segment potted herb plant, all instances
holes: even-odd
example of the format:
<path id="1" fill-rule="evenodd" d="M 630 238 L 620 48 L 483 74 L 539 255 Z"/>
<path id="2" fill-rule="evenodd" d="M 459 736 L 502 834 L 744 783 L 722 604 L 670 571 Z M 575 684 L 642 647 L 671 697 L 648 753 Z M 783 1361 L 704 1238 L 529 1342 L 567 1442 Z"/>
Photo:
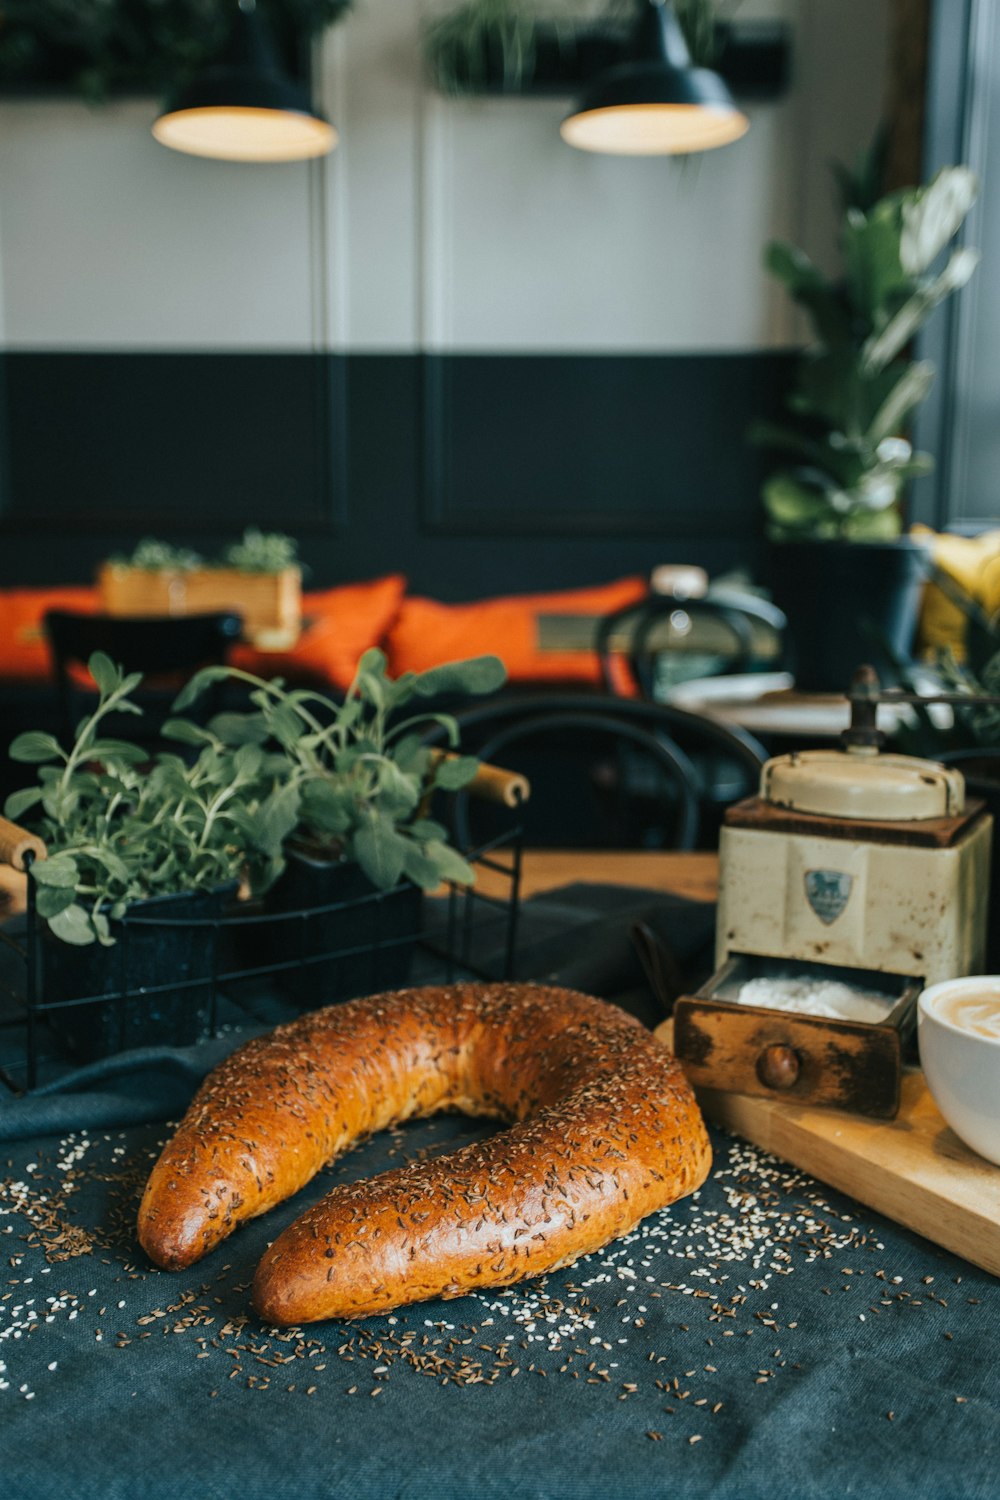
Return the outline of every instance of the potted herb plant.
<path id="1" fill-rule="evenodd" d="M 142 538 L 131 554 L 111 556 L 98 570 L 98 586 L 103 610 L 116 615 L 164 615 L 235 610 L 242 616 L 245 636 L 275 649 L 292 645 L 301 627 L 301 573 L 295 540 L 281 533 L 267 533 L 250 526 L 239 540 L 226 548 L 218 562 L 207 562 L 195 552 L 151 538 Z"/>
<path id="2" fill-rule="evenodd" d="M 801 358 L 788 402 L 795 424 L 756 423 L 751 436 L 766 447 L 790 454 L 798 463 L 773 472 L 763 487 L 776 600 L 789 617 L 797 685 L 805 689 L 844 689 L 858 662 L 875 660 L 881 674 L 890 675 L 892 661 L 909 652 L 927 559 L 924 544 L 902 536 L 901 495 L 906 481 L 931 469 L 931 456 L 913 451 L 905 433 L 908 419 L 931 389 L 933 366 L 909 357 L 909 343 L 936 306 L 968 281 L 979 258 L 973 249 L 953 249 L 941 269 L 934 268 L 962 225 L 978 191 L 975 176 L 965 167 L 944 168 L 929 185 L 877 197 L 871 156 L 853 173 L 840 169 L 842 271 L 831 280 L 800 250 L 781 242 L 769 245 L 765 263 L 809 316 L 815 340 Z"/>
<path id="3" fill-rule="evenodd" d="M 454 720 L 430 706 L 432 696 L 489 692 L 505 679 L 503 664 L 488 656 L 390 680 L 381 651 L 366 652 L 344 704 L 228 668 L 207 668 L 193 679 L 174 705 L 181 710 L 218 677 L 232 676 L 251 686 L 252 711 L 218 715 L 207 727 L 174 716 L 162 732 L 187 752 L 150 751 L 103 732 L 110 715 L 141 712 L 130 696 L 141 682 L 140 674 L 125 674 L 100 652 L 88 663 L 100 695 L 95 711 L 81 722 L 69 751 L 46 732 L 23 733 L 10 745 L 12 759 L 39 767 L 37 783 L 10 795 L 3 812 L 42 838 L 49 855 L 32 866 L 36 912 L 45 924 L 42 992 L 50 1024 L 86 1059 L 141 1043 L 194 1041 L 206 1025 L 211 976 L 219 969 L 215 924 L 241 881 L 256 896 L 275 888 L 261 924 L 271 933 L 271 951 L 253 962 L 279 964 L 345 949 L 357 962 L 305 966 L 289 990 L 312 1005 L 370 988 L 372 965 L 385 985 L 403 980 L 419 929 L 420 893 L 448 880 L 471 884 L 474 872 L 424 806 L 434 791 L 464 787 L 479 769 L 475 758 L 435 753 L 420 743 L 420 729 L 442 723 L 452 745 L 458 736 Z"/>
<path id="4" fill-rule="evenodd" d="M 141 712 L 130 696 L 141 681 L 140 673 L 126 675 L 99 652 L 88 663 L 100 696 L 95 711 L 81 722 L 70 750 L 63 750 L 53 736 L 35 731 L 19 735 L 9 748 L 12 759 L 38 767 L 38 782 L 7 797 L 5 816 L 26 824 L 45 841 L 49 856 L 32 867 L 37 912 L 47 925 L 42 954 L 44 1000 L 51 1003 L 144 990 L 139 1002 L 65 1005 L 49 1012 L 49 1021 L 78 1055 L 88 1058 L 141 1043 L 194 1041 L 204 1025 L 214 937 L 210 924 L 244 877 L 263 887 L 272 874 L 264 849 L 283 818 L 284 804 L 261 749 L 251 744 L 224 749 L 204 739 L 192 761 L 165 750 L 150 761 L 149 750 L 103 733 L 108 716 Z M 195 741 L 197 727 L 176 721 L 169 729 L 179 741 Z"/>
<path id="5" fill-rule="evenodd" d="M 445 827 L 427 814 L 428 801 L 436 790 L 454 791 L 468 784 L 479 768 L 475 757 L 441 756 L 422 743 L 421 732 L 433 724 L 443 726 L 451 746 L 457 745 L 458 727 L 452 716 L 428 709 L 429 699 L 493 692 L 505 679 L 505 668 L 496 656 L 456 662 L 391 679 L 384 654 L 375 647 L 364 654 L 343 703 L 335 707 L 324 695 L 227 667 L 209 667 L 198 673 L 176 701 L 176 709 L 190 707 L 208 684 L 227 677 L 249 685 L 252 711 L 217 715 L 204 730 L 189 724 L 182 731 L 194 743 L 209 737 L 221 758 L 252 748 L 267 757 L 268 774 L 273 777 L 274 828 L 266 831 L 256 810 L 247 814 L 247 838 L 267 861 L 265 919 L 254 939 L 257 961 L 278 964 L 348 949 L 346 957 L 306 963 L 279 976 L 283 987 L 293 998 L 315 1005 L 373 985 L 385 987 L 404 981 L 420 923 L 420 895 L 447 881 L 471 884 L 475 874 L 461 853 L 449 844 Z"/>

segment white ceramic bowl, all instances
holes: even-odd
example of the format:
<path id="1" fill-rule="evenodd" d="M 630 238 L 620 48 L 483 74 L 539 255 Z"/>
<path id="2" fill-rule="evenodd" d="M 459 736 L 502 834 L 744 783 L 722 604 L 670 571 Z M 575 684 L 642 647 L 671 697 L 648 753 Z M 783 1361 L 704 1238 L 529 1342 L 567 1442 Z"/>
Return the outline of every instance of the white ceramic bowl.
<path id="1" fill-rule="evenodd" d="M 1000 1006 L 1000 974 L 947 980 L 931 986 L 920 995 L 918 1009 L 918 1039 L 920 1058 L 930 1092 L 948 1124 L 965 1144 L 987 1160 L 1000 1166 L 1000 1039 L 970 1031 L 945 1018 L 937 1009 L 942 1000 L 965 995 L 995 996 Z"/>

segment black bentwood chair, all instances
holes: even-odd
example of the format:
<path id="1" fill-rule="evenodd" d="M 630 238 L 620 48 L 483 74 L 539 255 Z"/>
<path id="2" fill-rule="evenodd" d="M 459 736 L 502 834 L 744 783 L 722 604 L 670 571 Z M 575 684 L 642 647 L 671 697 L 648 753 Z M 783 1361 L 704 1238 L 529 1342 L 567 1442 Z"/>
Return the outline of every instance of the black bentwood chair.
<path id="1" fill-rule="evenodd" d="M 724 753 L 734 769 L 728 787 L 733 800 L 755 789 L 765 752 L 751 737 L 681 710 L 610 697 L 562 694 L 503 701 L 458 714 L 463 751 L 526 775 L 532 784 L 532 799 L 516 812 L 528 847 L 692 849 L 717 821 L 714 806 L 706 819 L 706 788 L 694 757 L 701 749 Z M 474 847 L 504 830 L 503 810 L 459 794 L 454 801 L 455 835 L 465 847 Z"/>
<path id="2" fill-rule="evenodd" d="M 615 665 L 624 663 L 630 682 L 647 703 L 661 698 L 672 677 L 734 674 L 780 666 L 785 616 L 775 605 L 746 594 L 737 600 L 705 598 L 683 600 L 653 593 L 642 600 L 607 615 L 598 624 L 595 642 L 605 691 L 615 692 Z"/>
<path id="3" fill-rule="evenodd" d="M 94 700 L 72 669 L 85 667 L 92 653 L 102 651 L 127 672 L 142 672 L 145 680 L 136 698 L 156 723 L 164 718 L 181 684 L 203 666 L 224 664 L 243 629 L 240 614 L 229 612 L 160 617 L 133 617 L 49 611 L 43 621 L 51 651 L 54 677 L 59 696 L 61 735 L 66 744 L 71 740 L 81 711 Z M 150 738 L 151 725 L 144 722 L 141 735 L 143 742 Z M 211 706 L 211 694 L 207 694 L 205 704 Z"/>

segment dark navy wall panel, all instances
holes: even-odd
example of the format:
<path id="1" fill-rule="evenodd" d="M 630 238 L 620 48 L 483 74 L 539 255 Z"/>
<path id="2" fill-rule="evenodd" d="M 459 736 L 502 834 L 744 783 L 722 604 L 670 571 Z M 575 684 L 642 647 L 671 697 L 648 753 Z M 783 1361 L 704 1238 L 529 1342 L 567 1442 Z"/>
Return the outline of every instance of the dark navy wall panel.
<path id="1" fill-rule="evenodd" d="M 745 444 L 745 426 L 754 416 L 775 414 L 788 371 L 789 355 L 364 355 L 8 352 L 0 392 L 0 585 L 87 580 L 103 555 L 148 533 L 212 550 L 251 522 L 297 534 L 315 587 L 396 570 L 407 573 L 412 589 L 455 601 L 491 592 L 584 584 L 671 560 L 697 561 L 715 571 L 757 559 L 761 457 Z"/>
<path id="2" fill-rule="evenodd" d="M 763 474 L 760 455 L 748 448 L 744 434 L 753 417 L 777 412 L 787 372 L 787 356 L 698 354 L 682 356 L 449 356 L 427 360 L 427 482 L 424 516 L 434 530 L 489 535 L 523 534 L 693 536 L 721 529 L 734 537 L 754 535 L 758 522 L 756 499 Z"/>
<path id="3" fill-rule="evenodd" d="M 118 531 L 141 533 L 156 527 L 200 529 L 269 520 L 281 510 L 288 527 L 343 523 L 346 498 L 342 459 L 346 447 L 343 361 L 294 354 L 58 353 L 7 353 L 6 358 L 6 489 L 0 519 L 7 528 L 52 523 L 84 533 Z"/>

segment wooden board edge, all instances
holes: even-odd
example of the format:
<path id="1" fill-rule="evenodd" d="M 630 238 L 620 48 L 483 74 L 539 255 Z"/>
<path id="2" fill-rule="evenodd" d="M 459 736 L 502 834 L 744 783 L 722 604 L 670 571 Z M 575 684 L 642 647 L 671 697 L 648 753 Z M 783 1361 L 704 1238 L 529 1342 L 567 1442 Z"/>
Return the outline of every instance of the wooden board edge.
<path id="1" fill-rule="evenodd" d="M 803 1110 L 769 1100 L 700 1088 L 695 1093 L 708 1119 L 883 1215 L 996 1276 L 1000 1276 L 1000 1176 L 968 1152 L 968 1162 L 956 1161 L 965 1178 L 956 1173 L 947 1193 L 920 1174 L 920 1162 L 911 1160 L 904 1171 L 885 1165 L 875 1153 L 860 1149 L 857 1143 L 831 1138 L 838 1122 L 857 1130 L 860 1118 L 833 1110 Z M 655 1036 L 669 1048 L 672 1041 L 672 1023 L 668 1021 L 656 1028 Z M 864 1122 L 874 1135 L 879 1128 L 876 1122 Z"/>

